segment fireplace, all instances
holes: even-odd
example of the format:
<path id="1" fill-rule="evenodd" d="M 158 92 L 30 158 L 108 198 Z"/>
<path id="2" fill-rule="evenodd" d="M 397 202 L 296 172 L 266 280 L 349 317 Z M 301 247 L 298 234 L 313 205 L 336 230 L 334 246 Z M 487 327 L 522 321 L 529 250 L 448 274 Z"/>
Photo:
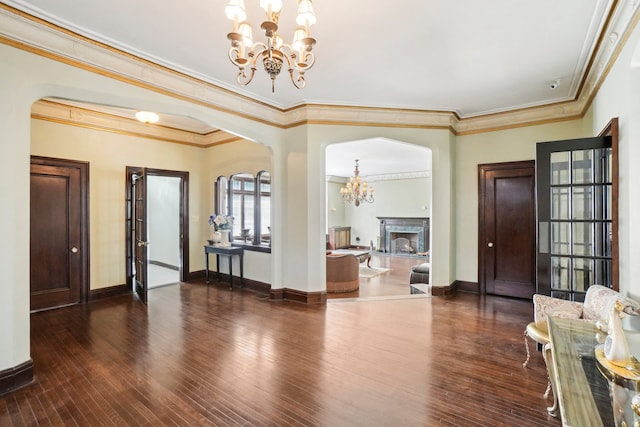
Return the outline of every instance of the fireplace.
<path id="1" fill-rule="evenodd" d="M 388 217 L 378 217 L 380 224 L 380 241 L 378 249 L 380 252 L 403 254 L 421 254 L 429 251 L 429 218 L 410 218 Z"/>

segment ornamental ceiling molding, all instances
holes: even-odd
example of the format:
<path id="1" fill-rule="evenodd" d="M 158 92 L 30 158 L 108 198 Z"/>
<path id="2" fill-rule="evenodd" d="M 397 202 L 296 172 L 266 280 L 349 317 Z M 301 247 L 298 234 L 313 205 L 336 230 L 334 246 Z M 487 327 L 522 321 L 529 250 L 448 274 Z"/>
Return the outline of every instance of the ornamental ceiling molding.
<path id="1" fill-rule="evenodd" d="M 32 105 L 31 115 L 32 119 L 102 131 L 135 137 L 149 138 L 166 142 L 205 148 L 243 140 L 243 139 L 232 134 L 219 130 L 203 134 L 191 131 L 186 131 L 160 125 L 149 126 L 136 120 L 61 103 L 50 100 L 39 100 Z"/>
<path id="2" fill-rule="evenodd" d="M 280 109 L 197 78 L 164 67 L 84 37 L 4 4 L 0 4 L 0 43 L 4 44 L 159 93 L 261 123 L 282 128 L 288 128 L 308 124 L 393 127 L 448 130 L 458 136 L 577 119 L 583 117 L 638 20 L 638 0 L 617 1 L 608 23 L 592 57 L 577 99 L 559 103 L 470 117 L 460 117 L 456 112 L 310 104 L 284 109 Z"/>
<path id="3" fill-rule="evenodd" d="M 406 172 L 390 174 L 370 175 L 361 177 L 369 183 L 376 182 L 398 180 L 416 179 L 427 178 L 431 178 L 431 171 L 417 171 L 413 172 Z M 329 175 L 325 177 L 327 182 L 331 182 L 343 184 L 350 181 L 348 177 L 344 177 Z"/>

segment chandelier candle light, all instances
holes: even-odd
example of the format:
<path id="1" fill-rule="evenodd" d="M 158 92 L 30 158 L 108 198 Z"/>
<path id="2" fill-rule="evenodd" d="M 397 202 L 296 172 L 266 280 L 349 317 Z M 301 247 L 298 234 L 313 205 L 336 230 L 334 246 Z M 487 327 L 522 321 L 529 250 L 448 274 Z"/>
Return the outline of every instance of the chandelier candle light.
<path id="1" fill-rule="evenodd" d="M 243 0 L 230 0 L 225 9 L 226 16 L 233 21 L 233 31 L 226 36 L 231 42 L 229 57 L 232 63 L 238 67 L 237 83 L 241 85 L 247 85 L 252 81 L 257 67 L 257 62 L 261 58 L 265 70 L 269 75 L 272 81 L 272 93 L 275 88 L 275 80 L 282 68 L 284 61 L 287 61 L 287 68 L 292 82 L 296 88 L 301 89 L 305 87 L 306 83 L 304 73 L 314 65 L 315 57 L 311 51 L 316 40 L 310 36 L 310 26 L 316 23 L 316 17 L 314 13 L 311 0 L 298 0 L 298 14 L 296 18 L 297 26 L 294 33 L 292 45 L 284 44 L 282 38 L 277 34 L 279 17 L 282 6 L 282 0 L 260 0 L 260 6 L 266 11 L 266 19 L 261 25 L 261 29 L 265 31 L 266 42 L 253 42 L 251 25 L 246 22 L 247 16 Z M 252 70 L 247 74 L 246 70 L 247 66 Z"/>
<path id="2" fill-rule="evenodd" d="M 374 187 L 368 186 L 367 182 L 362 179 L 359 174 L 359 160 L 355 160 L 355 167 L 354 176 L 350 178 L 350 181 L 340 190 L 343 200 L 348 203 L 354 203 L 357 208 L 362 202 L 372 203 L 374 200 Z"/>

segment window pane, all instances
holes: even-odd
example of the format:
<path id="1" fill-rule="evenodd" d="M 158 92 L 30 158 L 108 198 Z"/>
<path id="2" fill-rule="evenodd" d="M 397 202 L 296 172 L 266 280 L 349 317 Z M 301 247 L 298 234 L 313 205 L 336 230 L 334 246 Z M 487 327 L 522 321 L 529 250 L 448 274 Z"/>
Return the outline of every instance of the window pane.
<path id="1" fill-rule="evenodd" d="M 573 223 L 573 255 L 592 256 L 593 254 L 593 231 L 594 223 Z"/>
<path id="2" fill-rule="evenodd" d="M 594 162 L 595 166 L 595 175 L 594 182 L 599 183 L 612 183 L 612 148 L 602 148 L 595 150 L 596 158 Z"/>
<path id="3" fill-rule="evenodd" d="M 551 285 L 552 289 L 570 290 L 569 272 L 570 258 L 555 257 L 551 257 L 552 267 L 552 281 Z"/>
<path id="4" fill-rule="evenodd" d="M 584 219 L 593 219 L 593 188 L 589 186 L 590 187 L 573 187 L 572 210 L 572 215 L 573 219 L 581 220 Z"/>
<path id="5" fill-rule="evenodd" d="M 569 178 L 569 158 L 570 152 L 554 152 L 550 155 L 551 185 L 565 185 L 570 183 Z"/>
<path id="6" fill-rule="evenodd" d="M 611 283 L 612 277 L 612 262 L 609 258 L 608 260 L 595 260 L 594 281 L 593 283 L 596 284 L 606 285 L 607 283 Z"/>
<path id="7" fill-rule="evenodd" d="M 244 212 L 242 220 L 242 225 L 241 229 L 248 229 L 249 233 L 253 233 L 254 229 L 254 198 L 253 194 L 249 195 L 244 195 Z M 242 233 L 238 232 L 238 234 L 239 235 Z"/>
<path id="8" fill-rule="evenodd" d="M 570 254 L 570 244 L 571 240 L 570 229 L 570 223 L 561 223 L 554 222 L 552 225 L 552 253 L 559 255 L 566 255 Z"/>
<path id="9" fill-rule="evenodd" d="M 552 188 L 551 191 L 552 196 L 551 205 L 551 219 L 569 219 L 569 187 L 560 187 L 558 188 Z"/>
<path id="10" fill-rule="evenodd" d="M 226 177 L 220 176 L 217 180 L 217 186 L 216 190 L 217 192 L 216 196 L 215 211 L 216 214 L 228 215 L 228 205 L 227 201 L 228 191 L 228 181 Z"/>
<path id="11" fill-rule="evenodd" d="M 612 257 L 611 245 L 612 247 L 611 222 L 606 222 L 602 223 L 595 223 L 594 248 L 594 256 Z"/>
<path id="12" fill-rule="evenodd" d="M 573 275 L 574 280 L 573 287 L 573 291 L 584 292 L 588 288 L 593 281 L 593 267 L 594 263 L 592 259 L 584 259 L 578 258 L 573 260 L 573 264 L 574 268 Z"/>
<path id="13" fill-rule="evenodd" d="M 594 187 L 595 213 L 595 218 L 602 219 L 611 220 L 612 218 L 611 205 L 612 207 L 612 188 L 610 184 L 604 185 L 597 185 Z"/>
<path id="14" fill-rule="evenodd" d="M 593 183 L 593 150 L 578 150 L 572 152 L 573 162 L 572 161 L 573 171 L 573 184 Z"/>

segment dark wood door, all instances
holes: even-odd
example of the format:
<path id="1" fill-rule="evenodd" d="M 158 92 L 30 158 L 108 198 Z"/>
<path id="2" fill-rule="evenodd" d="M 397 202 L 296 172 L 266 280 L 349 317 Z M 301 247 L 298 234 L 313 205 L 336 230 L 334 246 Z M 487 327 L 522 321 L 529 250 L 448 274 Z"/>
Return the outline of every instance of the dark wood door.
<path id="1" fill-rule="evenodd" d="M 133 240 L 134 266 L 134 284 L 135 292 L 143 303 L 147 304 L 148 284 L 148 252 L 147 247 L 148 243 L 147 236 L 147 186 L 146 171 L 143 167 L 134 172 L 131 178 L 133 198 L 132 231 Z"/>
<path id="2" fill-rule="evenodd" d="M 87 263 L 88 259 L 88 244 L 86 234 L 86 175 L 89 164 L 36 158 L 31 163 L 30 206 L 30 276 L 31 310 L 38 310 L 77 303 L 86 299 L 88 283 Z"/>
<path id="3" fill-rule="evenodd" d="M 479 204 L 479 278 L 482 291 L 491 294 L 525 298 L 531 298 L 535 290 L 535 161 L 523 161 L 479 166 L 480 193 Z"/>

